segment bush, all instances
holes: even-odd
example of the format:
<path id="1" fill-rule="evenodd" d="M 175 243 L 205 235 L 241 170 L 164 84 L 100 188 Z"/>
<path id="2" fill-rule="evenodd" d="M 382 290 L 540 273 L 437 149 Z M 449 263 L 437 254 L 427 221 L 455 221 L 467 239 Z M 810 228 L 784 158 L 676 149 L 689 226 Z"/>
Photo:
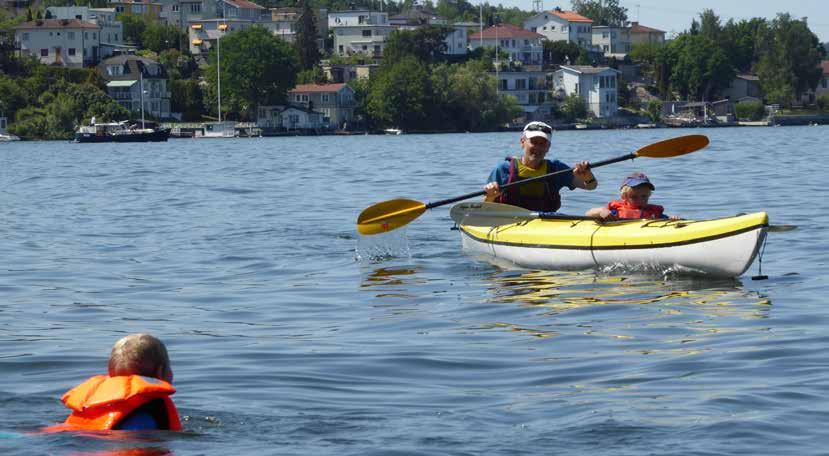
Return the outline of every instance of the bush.
<path id="1" fill-rule="evenodd" d="M 577 120 L 586 118 L 588 113 L 586 102 L 581 97 L 576 94 L 571 94 L 562 102 L 560 108 L 562 113 L 568 122 L 573 122 Z"/>
<path id="2" fill-rule="evenodd" d="M 824 93 L 817 97 L 816 103 L 818 107 L 821 111 L 829 111 L 829 93 Z"/>
<path id="3" fill-rule="evenodd" d="M 736 114 L 738 119 L 745 120 L 756 121 L 762 119 L 765 115 L 765 109 L 762 103 L 751 101 L 741 102 L 736 104 L 735 108 Z"/>

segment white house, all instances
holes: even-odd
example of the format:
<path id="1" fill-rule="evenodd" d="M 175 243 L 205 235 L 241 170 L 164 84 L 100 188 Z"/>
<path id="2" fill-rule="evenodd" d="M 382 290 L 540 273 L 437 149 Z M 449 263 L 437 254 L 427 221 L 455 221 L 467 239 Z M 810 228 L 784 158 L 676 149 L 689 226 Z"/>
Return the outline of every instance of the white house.
<path id="1" fill-rule="evenodd" d="M 248 20 L 256 22 L 267 21 L 271 21 L 271 14 L 269 10 L 255 3 L 245 0 L 217 0 L 216 5 L 217 11 L 215 16 L 231 19 L 239 19 Z"/>
<path id="2" fill-rule="evenodd" d="M 592 20 L 577 13 L 570 11 L 564 11 L 557 8 L 554 10 L 540 12 L 524 21 L 523 25 L 524 29 L 539 33 L 545 37 L 548 41 L 562 41 L 573 42 L 589 50 L 592 45 Z"/>
<path id="3" fill-rule="evenodd" d="M 444 40 L 447 55 L 465 55 L 468 50 L 468 30 L 471 23 L 453 23 L 439 16 L 434 12 L 423 6 L 418 4 L 413 4 L 411 8 L 396 15 L 389 18 L 389 23 L 401 30 L 413 30 L 422 27 L 431 25 L 449 27 L 451 31 Z M 473 25 L 477 27 L 478 23 Z"/>
<path id="4" fill-rule="evenodd" d="M 42 64 L 55 65 L 76 68 L 94 64 L 100 59 L 100 26 L 93 23 L 76 19 L 46 19 L 22 23 L 14 27 L 15 33 L 15 41 L 23 54 L 37 57 Z"/>
<path id="5" fill-rule="evenodd" d="M 617 76 L 620 71 L 607 67 L 598 67 L 572 65 L 562 66 L 554 74 L 554 90 L 560 96 L 567 96 L 576 94 L 584 100 L 589 111 L 598 118 L 615 116 L 618 110 L 618 103 Z"/>
<path id="6" fill-rule="evenodd" d="M 497 48 L 499 60 L 519 61 L 529 65 L 541 65 L 543 57 L 542 35 L 510 24 L 498 24 L 495 26 L 489 27 L 480 32 L 475 32 L 469 36 L 470 48 L 476 49 L 482 46 L 486 48 Z"/>
<path id="7" fill-rule="evenodd" d="M 606 26 L 592 26 L 592 45 L 606 57 L 614 57 L 622 59 L 631 51 L 631 40 L 630 27 Z"/>
<path id="8" fill-rule="evenodd" d="M 498 91 L 500 95 L 510 95 L 515 97 L 525 114 L 526 120 L 546 120 L 551 116 L 552 100 L 549 95 L 550 91 L 547 81 L 547 73 L 543 71 L 500 71 L 498 75 Z"/>
<path id="9" fill-rule="evenodd" d="M 344 11 L 332 12 L 328 14 L 328 26 L 334 37 L 334 52 L 339 55 L 348 55 L 358 53 L 368 54 L 374 57 L 381 57 L 385 42 L 388 36 L 394 28 L 389 22 L 387 13 L 364 10 L 354 10 L 352 11 Z"/>
<path id="10" fill-rule="evenodd" d="M 144 105 L 144 111 L 146 115 L 161 119 L 171 117 L 170 110 L 170 93 L 167 87 L 168 76 L 163 66 L 156 61 L 147 58 L 126 54 L 112 57 L 101 62 L 97 68 L 98 73 L 106 80 L 107 93 L 117 102 L 132 112 L 140 112 L 142 98 Z M 142 85 L 144 93 L 142 97 Z"/>
<path id="11" fill-rule="evenodd" d="M 829 93 L 829 60 L 823 60 L 821 63 L 822 72 L 823 72 L 821 80 L 818 83 L 816 90 L 816 94 L 819 98 L 823 93 Z"/>
<path id="12" fill-rule="evenodd" d="M 312 110 L 302 106 L 288 105 L 290 106 L 258 106 L 257 127 L 264 129 L 295 131 L 299 130 L 316 131 L 325 127 L 322 113 Z"/>
<path id="13" fill-rule="evenodd" d="M 116 20 L 116 12 L 114 8 L 92 8 L 84 6 L 56 7 L 47 7 L 47 14 L 52 19 L 76 19 L 92 23 L 100 26 L 99 39 L 100 43 L 99 58 L 102 59 L 109 57 L 117 50 L 124 50 L 128 46 L 124 46 L 123 25 L 121 22 Z"/>
<path id="14" fill-rule="evenodd" d="M 353 121 L 355 104 L 355 91 L 345 83 L 332 83 L 330 84 L 299 84 L 288 92 L 289 101 L 296 105 L 300 105 L 323 114 L 322 123 L 329 128 L 340 128 L 344 123 Z"/>

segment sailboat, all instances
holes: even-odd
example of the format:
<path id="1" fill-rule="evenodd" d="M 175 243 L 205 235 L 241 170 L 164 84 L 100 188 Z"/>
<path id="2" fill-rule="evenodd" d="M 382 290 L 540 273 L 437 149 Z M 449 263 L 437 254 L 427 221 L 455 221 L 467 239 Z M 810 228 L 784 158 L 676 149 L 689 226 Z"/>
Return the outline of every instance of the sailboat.
<path id="1" fill-rule="evenodd" d="M 235 129 L 235 122 L 222 122 L 221 101 L 221 88 L 220 65 L 221 60 L 220 43 L 221 37 L 227 28 L 227 24 L 217 24 L 218 33 L 216 41 L 217 45 L 217 87 L 218 109 L 218 122 L 206 122 L 201 124 L 202 129 L 195 132 L 195 138 L 231 138 L 239 136 Z M 222 16 L 224 18 L 224 10 Z"/>

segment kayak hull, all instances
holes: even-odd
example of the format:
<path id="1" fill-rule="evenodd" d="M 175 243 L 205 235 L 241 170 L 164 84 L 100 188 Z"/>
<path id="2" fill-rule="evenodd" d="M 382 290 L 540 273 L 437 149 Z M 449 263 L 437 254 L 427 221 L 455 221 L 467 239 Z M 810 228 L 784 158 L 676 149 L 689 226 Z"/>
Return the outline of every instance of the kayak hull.
<path id="1" fill-rule="evenodd" d="M 498 264 L 530 269 L 557 270 L 619 269 L 697 274 L 715 277 L 735 277 L 744 273 L 751 265 L 765 239 L 768 226 L 767 213 L 760 213 L 709 220 L 636 220 L 602 223 L 597 221 L 563 216 L 552 220 L 544 219 L 526 220 L 493 227 L 460 226 L 463 248 L 470 254 L 484 256 Z"/>

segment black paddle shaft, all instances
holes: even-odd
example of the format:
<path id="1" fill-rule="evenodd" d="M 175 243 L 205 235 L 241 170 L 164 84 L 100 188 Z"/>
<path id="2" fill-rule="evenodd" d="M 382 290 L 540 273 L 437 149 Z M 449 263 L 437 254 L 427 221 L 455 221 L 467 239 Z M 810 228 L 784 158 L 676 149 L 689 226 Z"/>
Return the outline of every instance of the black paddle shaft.
<path id="1" fill-rule="evenodd" d="M 510 188 L 548 179 L 551 177 L 572 171 L 572 167 L 566 169 L 557 171 L 540 176 L 535 177 L 514 182 L 500 187 L 502 191 Z M 486 194 L 486 190 L 482 190 L 463 195 L 426 204 L 425 208 L 428 209 L 484 195 Z M 623 161 L 635 159 L 638 155 L 634 153 L 629 154 L 588 164 L 589 169 L 595 168 Z"/>

